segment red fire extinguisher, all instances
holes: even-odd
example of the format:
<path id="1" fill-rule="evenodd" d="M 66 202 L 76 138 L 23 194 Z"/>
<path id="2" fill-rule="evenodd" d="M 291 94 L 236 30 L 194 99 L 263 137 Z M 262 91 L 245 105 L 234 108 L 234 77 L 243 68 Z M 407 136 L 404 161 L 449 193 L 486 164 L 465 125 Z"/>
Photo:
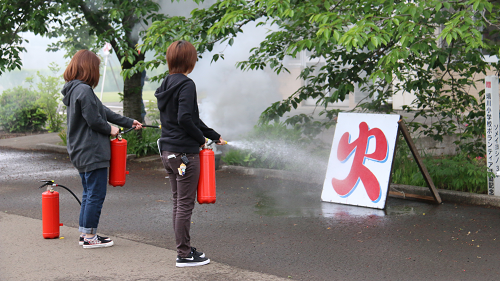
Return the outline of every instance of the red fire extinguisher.
<path id="1" fill-rule="evenodd" d="M 197 200 L 199 204 L 210 203 L 215 203 L 216 199 L 216 193 L 215 170 L 215 155 L 213 150 L 206 146 L 199 152 L 200 164 L 200 174 L 198 186 L 197 196 Z"/>
<path id="2" fill-rule="evenodd" d="M 42 213 L 43 235 L 45 239 L 57 238 L 60 234 L 60 227 L 64 224 L 60 223 L 59 200 L 59 193 L 52 188 L 58 186 L 62 187 L 70 192 L 76 199 L 81 206 L 81 203 L 77 196 L 69 189 L 62 185 L 55 184 L 53 180 L 41 180 L 45 183 L 40 187 L 48 186 L 47 190 L 42 193 Z"/>
<path id="3" fill-rule="evenodd" d="M 63 224 L 59 220 L 59 193 L 51 187 L 42 193 L 42 212 L 43 234 L 44 239 L 56 238 L 60 236 L 60 228 Z"/>
<path id="4" fill-rule="evenodd" d="M 126 181 L 126 175 L 130 173 L 126 169 L 127 147 L 127 140 L 122 138 L 121 134 L 118 134 L 117 138 L 111 140 L 111 155 L 109 173 L 109 184 L 115 187 L 124 185 Z"/>
<path id="5" fill-rule="evenodd" d="M 136 128 L 135 126 L 123 132 L 121 127 L 119 133 L 116 138 L 115 138 L 110 141 L 111 149 L 111 153 L 109 173 L 109 184 L 115 187 L 124 185 L 126 181 L 126 177 L 129 173 L 129 171 L 126 171 L 127 147 L 127 140 L 122 138 L 122 134 L 124 134 Z M 142 125 L 142 127 L 161 128 L 161 125 L 157 126 L 153 125 Z"/>

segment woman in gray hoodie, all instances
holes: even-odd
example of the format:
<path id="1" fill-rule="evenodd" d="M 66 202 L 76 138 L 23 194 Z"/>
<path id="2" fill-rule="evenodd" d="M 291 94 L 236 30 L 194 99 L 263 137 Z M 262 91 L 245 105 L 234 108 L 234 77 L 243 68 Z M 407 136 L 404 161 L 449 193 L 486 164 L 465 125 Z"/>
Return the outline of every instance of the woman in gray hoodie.
<path id="1" fill-rule="evenodd" d="M 79 171 L 83 187 L 82 201 L 79 222 L 80 239 L 79 244 L 86 248 L 108 247 L 113 245 L 113 241 L 109 238 L 96 235 L 97 228 L 103 203 L 106 195 L 108 168 L 110 164 L 110 141 L 109 136 L 116 136 L 120 130 L 116 127 L 111 125 L 107 121 L 123 127 L 130 127 L 135 126 L 135 130 L 142 129 L 142 124 L 136 120 L 116 114 L 100 102 L 93 90 L 98 84 L 100 75 L 99 70 L 100 60 L 93 52 L 86 50 L 80 50 L 73 57 L 64 73 L 65 84 L 62 91 L 63 96 L 63 102 L 67 107 L 67 149 L 72 163 Z"/>

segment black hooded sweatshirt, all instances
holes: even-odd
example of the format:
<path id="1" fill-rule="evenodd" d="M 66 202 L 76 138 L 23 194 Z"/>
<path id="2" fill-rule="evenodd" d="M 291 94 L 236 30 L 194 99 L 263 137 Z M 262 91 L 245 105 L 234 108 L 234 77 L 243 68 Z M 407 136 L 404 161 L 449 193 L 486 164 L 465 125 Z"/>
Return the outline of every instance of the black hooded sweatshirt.
<path id="1" fill-rule="evenodd" d="M 199 147 L 205 143 L 205 137 L 218 142 L 220 135 L 212 129 L 206 126 L 199 117 L 196 88 L 195 83 L 189 78 L 183 74 L 171 74 L 166 77 L 155 93 L 158 103 L 158 107 L 160 111 L 160 118 L 162 129 L 162 134 L 160 140 L 161 150 L 165 151 L 181 153 L 199 153 Z"/>
<path id="2" fill-rule="evenodd" d="M 102 104 L 95 94 L 91 86 L 79 80 L 73 80 L 66 83 L 61 92 L 64 96 L 62 101 L 67 107 L 67 148 L 71 161 L 80 173 L 87 172 L 102 168 L 109 167 L 110 155 L 110 141 L 109 137 L 111 130 L 111 126 L 108 121 L 117 125 L 130 128 L 133 124 L 133 119 L 119 115 Z"/>

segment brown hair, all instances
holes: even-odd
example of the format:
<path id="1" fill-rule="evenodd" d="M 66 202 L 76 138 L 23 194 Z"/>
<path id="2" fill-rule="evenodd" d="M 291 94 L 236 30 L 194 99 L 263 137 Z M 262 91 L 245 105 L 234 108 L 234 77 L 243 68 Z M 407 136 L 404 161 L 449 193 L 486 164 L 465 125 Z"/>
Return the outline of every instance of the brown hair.
<path id="1" fill-rule="evenodd" d="M 65 81 L 68 82 L 74 80 L 79 80 L 89 85 L 93 88 L 95 88 L 99 82 L 99 76 L 100 78 L 99 70 L 100 60 L 95 53 L 88 50 L 80 50 L 74 55 L 66 69 L 63 76 Z"/>
<path id="2" fill-rule="evenodd" d="M 172 42 L 172 44 L 167 48 L 166 57 L 170 74 L 181 73 L 189 73 L 193 70 L 197 60 L 197 52 L 194 46 L 190 42 L 183 40 Z"/>

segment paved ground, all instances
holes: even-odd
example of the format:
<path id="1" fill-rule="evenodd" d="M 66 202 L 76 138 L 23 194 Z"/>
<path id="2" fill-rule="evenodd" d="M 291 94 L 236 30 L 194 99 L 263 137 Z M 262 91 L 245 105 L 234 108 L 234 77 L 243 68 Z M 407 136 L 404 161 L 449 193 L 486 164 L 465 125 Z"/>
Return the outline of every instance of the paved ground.
<path id="1" fill-rule="evenodd" d="M 6 213 L 0 213 L 0 235 L 1 239 L 0 270 L 0 280 L 143 280 L 286 280 L 275 276 L 236 268 L 215 262 L 203 267 L 184 269 L 177 269 L 173 262 L 176 257 L 175 251 L 151 245 L 117 237 L 112 237 L 115 243 L 113 247 L 102 249 L 84 250 L 76 244 L 78 237 L 77 229 L 65 226 L 61 227 L 61 239 L 43 239 L 41 235 L 42 229 L 40 220 Z"/>
<path id="2" fill-rule="evenodd" d="M 23 142 L 27 145 L 30 141 L 18 139 L 0 143 L 0 280 L 79 280 L 88 279 L 115 280 L 183 280 L 187 278 L 203 280 L 350 280 L 498 280 L 500 256 L 500 225 L 498 208 L 456 203 L 442 199 L 445 203 L 438 205 L 389 197 L 385 211 L 320 202 L 321 185 L 313 181 L 306 183 L 287 177 L 276 178 L 263 176 L 263 171 L 248 175 L 230 170 L 217 171 L 218 203 L 211 205 L 197 205 L 193 216 L 192 237 L 194 245 L 205 252 L 213 260 L 210 265 L 197 268 L 179 269 L 174 268 L 173 233 L 170 226 L 171 207 L 168 182 L 158 160 L 146 161 L 130 161 L 127 166 L 131 173 L 124 187 L 109 187 L 99 232 L 115 239 L 116 245 L 108 249 L 85 250 L 76 245 L 78 204 L 70 194 L 61 189 L 61 234 L 65 239 L 43 240 L 41 226 L 41 190 L 37 189 L 39 178 L 52 179 L 71 188 L 77 195 L 82 194 L 78 175 L 64 153 L 14 150 L 9 146 Z M 31 138 L 31 144 L 39 142 Z"/>
<path id="3" fill-rule="evenodd" d="M 56 133 L 33 136 L 22 137 L 0 141 L 0 215 L 0 280 L 160 280 L 283 280 L 283 278 L 267 274 L 234 267 L 214 261 L 207 266 L 185 269 L 175 268 L 175 250 L 145 243 L 144 239 L 135 235 L 115 233 L 113 237 L 115 244 L 112 248 L 85 250 L 77 245 L 78 233 L 75 217 L 79 210 L 78 204 L 71 195 L 61 188 L 59 190 L 61 198 L 61 221 L 65 226 L 60 227 L 60 239 L 43 239 L 42 234 L 41 207 L 41 190 L 36 187 L 41 185 L 38 180 L 44 178 L 62 179 L 68 177 L 72 179 L 64 183 L 81 196 L 81 189 L 78 185 L 78 173 L 71 165 L 66 154 L 23 151 L 32 149 L 54 151 L 62 151 L 57 145 L 60 140 Z M 112 205 L 110 198 L 114 192 L 110 190 L 107 201 Z M 164 220 L 162 227 L 167 227 Z M 117 220 L 118 226 L 123 222 Z M 107 217 L 105 212 L 102 217 Z"/>

